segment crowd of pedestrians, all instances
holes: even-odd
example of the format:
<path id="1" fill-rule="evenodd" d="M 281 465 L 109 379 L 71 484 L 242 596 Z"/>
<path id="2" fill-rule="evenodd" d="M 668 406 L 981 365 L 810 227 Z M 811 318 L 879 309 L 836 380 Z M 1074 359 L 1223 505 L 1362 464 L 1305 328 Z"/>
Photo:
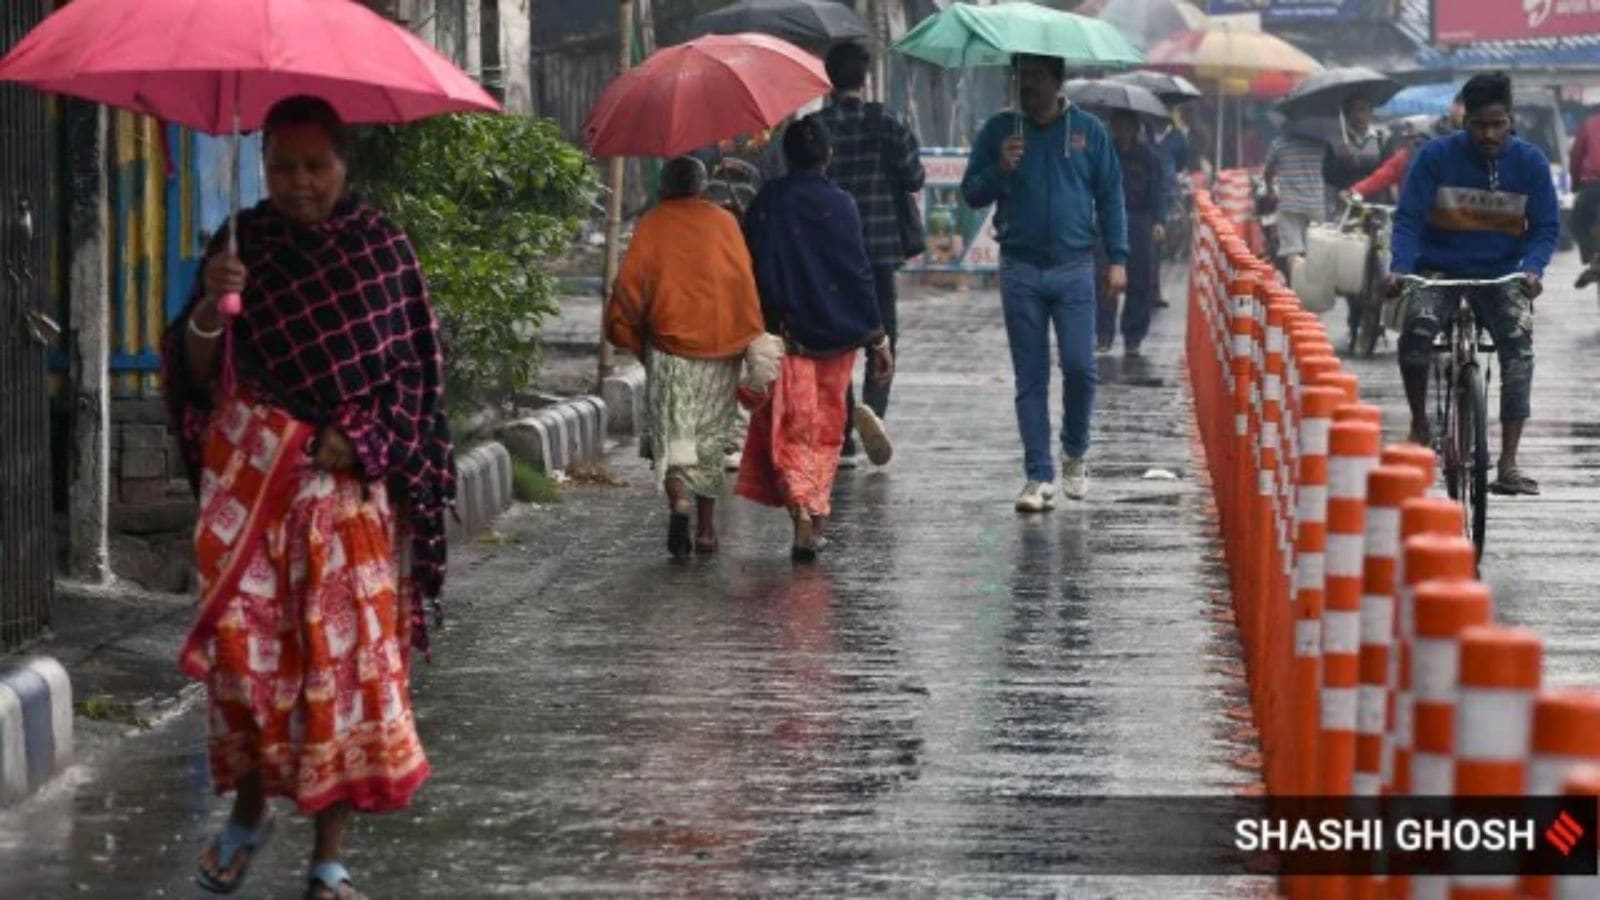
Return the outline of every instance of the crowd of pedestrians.
<path id="1" fill-rule="evenodd" d="M 275 106 L 264 127 L 268 199 L 237 218 L 238 252 L 220 235 L 206 251 L 202 279 L 163 344 L 163 384 L 201 502 L 196 544 L 202 585 L 199 619 L 183 650 L 183 667 L 209 690 L 211 778 L 217 791 L 235 793 L 231 816 L 198 862 L 199 885 L 218 894 L 237 891 L 273 829 L 268 797 L 288 797 L 317 822 L 306 896 L 359 897 L 340 856 L 349 814 L 403 809 L 429 773 L 408 699 L 411 650 L 427 651 L 427 630 L 444 576 L 444 517 L 455 492 L 450 437 L 442 407 L 444 364 L 438 323 L 409 240 L 379 212 L 348 195 L 344 128 L 332 105 L 304 96 Z M 719 551 L 715 504 L 728 490 L 725 456 L 742 445 L 733 493 L 789 513 L 795 562 L 812 562 L 824 546 L 836 472 L 860 449 L 873 464 L 887 465 L 894 451 L 886 425 L 899 336 L 895 272 L 924 248 L 915 195 L 925 179 L 917 138 L 899 117 L 862 97 L 871 58 L 861 46 L 841 44 L 826 59 L 835 91 L 820 111 L 788 123 L 752 164 L 712 154 L 678 157 L 662 168 L 658 203 L 638 224 L 605 313 L 606 338 L 642 359 L 648 383 L 641 444 L 669 507 L 667 549 L 676 558 Z M 1020 108 L 993 116 L 978 135 L 961 191 L 972 207 L 993 206 L 1001 251 L 1000 300 L 1010 347 L 1025 483 L 1015 508 L 1038 513 L 1054 505 L 1057 473 L 1048 400 L 1053 358 L 1063 371 L 1064 405 L 1059 440 L 1063 492 L 1073 500 L 1086 497 L 1097 361 L 1120 329 L 1127 355 L 1137 356 L 1157 300 L 1157 258 L 1176 161 L 1187 155 L 1180 130 L 1148 140 L 1138 119 L 1111 115 L 1111 125 L 1063 100 L 1063 61 L 1035 56 L 1019 61 Z M 242 293 L 244 313 L 225 328 L 223 300 Z"/>

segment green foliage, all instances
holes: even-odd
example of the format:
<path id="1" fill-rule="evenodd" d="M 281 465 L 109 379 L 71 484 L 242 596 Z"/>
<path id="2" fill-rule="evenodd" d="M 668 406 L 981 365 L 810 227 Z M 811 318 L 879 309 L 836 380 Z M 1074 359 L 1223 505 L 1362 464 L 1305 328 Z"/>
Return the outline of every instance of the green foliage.
<path id="1" fill-rule="evenodd" d="M 559 484 L 549 475 L 524 462 L 513 460 L 513 495 L 517 501 L 541 504 L 549 504 L 559 501 Z"/>
<path id="2" fill-rule="evenodd" d="M 547 271 L 548 263 L 565 250 L 598 191 L 598 181 L 584 152 L 562 139 L 556 126 L 548 120 L 514 116 L 465 115 L 439 118 L 409 126 L 362 129 L 352 141 L 351 176 L 354 189 L 385 209 L 413 240 L 426 273 L 449 351 L 448 387 L 453 403 L 495 402 L 528 387 L 540 363 L 538 333 L 545 317 L 556 310 L 556 281 Z"/>

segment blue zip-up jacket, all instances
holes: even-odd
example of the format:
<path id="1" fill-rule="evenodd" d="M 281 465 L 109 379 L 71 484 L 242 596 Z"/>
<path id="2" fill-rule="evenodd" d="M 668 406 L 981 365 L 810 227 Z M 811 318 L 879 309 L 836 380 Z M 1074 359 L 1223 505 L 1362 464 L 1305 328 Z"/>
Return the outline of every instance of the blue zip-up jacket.
<path id="1" fill-rule="evenodd" d="M 1392 272 L 1403 274 L 1436 271 L 1460 278 L 1493 278 L 1524 271 L 1542 276 L 1556 249 L 1560 230 L 1559 207 L 1548 160 L 1536 146 L 1519 138 L 1510 138 L 1498 157 L 1491 159 L 1480 153 L 1465 130 L 1429 141 L 1420 147 L 1410 165 L 1394 220 Z"/>
<path id="2" fill-rule="evenodd" d="M 998 164 L 1002 145 L 1015 131 L 1019 114 L 1007 111 L 994 116 L 982 128 L 974 144 L 961 188 L 966 202 L 977 209 L 997 202 L 995 223 L 1003 255 L 1037 266 L 1051 267 L 1075 260 L 1089 259 L 1102 234 L 1107 257 L 1112 264 L 1126 265 L 1129 253 L 1121 168 L 1106 126 L 1091 115 L 1070 105 L 1054 123 L 1042 128 L 1024 118 L 1025 153 L 1016 171 L 1003 175 Z"/>
<path id="3" fill-rule="evenodd" d="M 858 209 L 853 198 L 817 170 L 799 170 L 765 184 L 745 214 L 745 230 L 768 331 L 784 335 L 793 350 L 809 356 L 827 356 L 860 348 L 884 334 L 873 274 L 866 250 Z"/>

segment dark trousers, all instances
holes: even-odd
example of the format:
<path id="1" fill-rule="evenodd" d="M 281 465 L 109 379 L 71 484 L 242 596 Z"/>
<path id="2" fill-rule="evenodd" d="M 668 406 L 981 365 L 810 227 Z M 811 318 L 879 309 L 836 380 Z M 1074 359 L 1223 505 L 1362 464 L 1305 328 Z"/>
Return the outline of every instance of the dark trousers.
<path id="1" fill-rule="evenodd" d="M 1108 262 L 1101 256 L 1097 257 L 1099 278 L 1097 288 L 1099 300 L 1096 318 L 1097 335 L 1101 344 L 1110 344 L 1117 334 L 1119 305 L 1121 314 L 1120 328 L 1126 348 L 1138 348 L 1148 333 L 1156 296 L 1156 251 L 1153 235 L 1155 219 L 1151 213 L 1128 213 L 1127 220 L 1130 254 L 1126 268 L 1128 281 L 1126 297 L 1106 296 L 1104 272 Z"/>
<path id="2" fill-rule="evenodd" d="M 873 273 L 881 321 L 890 342 L 891 352 L 897 354 L 898 323 L 896 273 L 899 266 L 889 265 L 874 265 Z M 881 418 L 886 416 L 891 390 L 891 380 L 873 378 L 874 354 L 866 351 L 863 381 L 862 401 Z M 854 446 L 853 413 L 856 403 L 853 378 L 846 397 L 848 417 L 846 421 L 845 440 L 847 449 Z"/>
<path id="3" fill-rule="evenodd" d="M 1581 186 L 1578 190 L 1569 224 L 1572 235 L 1578 246 L 1583 260 L 1587 263 L 1595 260 L 1596 252 L 1600 250 L 1596 240 L 1595 227 L 1600 218 L 1600 182 L 1593 182 Z"/>

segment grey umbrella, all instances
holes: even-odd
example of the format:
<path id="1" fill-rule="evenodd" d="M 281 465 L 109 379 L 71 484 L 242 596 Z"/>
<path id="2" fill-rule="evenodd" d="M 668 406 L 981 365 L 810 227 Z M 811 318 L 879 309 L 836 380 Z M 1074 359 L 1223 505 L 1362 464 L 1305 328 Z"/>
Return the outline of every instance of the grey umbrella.
<path id="1" fill-rule="evenodd" d="M 833 0 L 741 0 L 733 4 L 697 17 L 690 26 L 694 34 L 734 34 L 746 32 L 759 32 L 779 37 L 802 46 L 817 47 L 844 41 L 860 40 L 870 37 L 870 31 L 851 8 Z"/>
<path id="2" fill-rule="evenodd" d="M 1204 95 L 1193 83 L 1180 76 L 1146 70 L 1111 75 L 1109 80 L 1138 86 L 1154 94 L 1169 106 L 1174 106 L 1200 98 Z"/>
<path id="3" fill-rule="evenodd" d="M 1163 121 L 1171 117 L 1168 108 L 1155 94 L 1139 86 L 1110 80 L 1075 80 L 1067 83 L 1065 90 L 1067 97 L 1080 106 L 1104 110 L 1120 110 Z"/>
<path id="4" fill-rule="evenodd" d="M 1385 103 L 1402 89 L 1399 83 L 1380 73 L 1365 67 L 1347 67 L 1328 70 L 1312 75 L 1289 92 L 1276 106 L 1285 116 L 1336 116 L 1340 114 L 1345 103 L 1352 98 L 1365 98 L 1375 106 Z"/>

